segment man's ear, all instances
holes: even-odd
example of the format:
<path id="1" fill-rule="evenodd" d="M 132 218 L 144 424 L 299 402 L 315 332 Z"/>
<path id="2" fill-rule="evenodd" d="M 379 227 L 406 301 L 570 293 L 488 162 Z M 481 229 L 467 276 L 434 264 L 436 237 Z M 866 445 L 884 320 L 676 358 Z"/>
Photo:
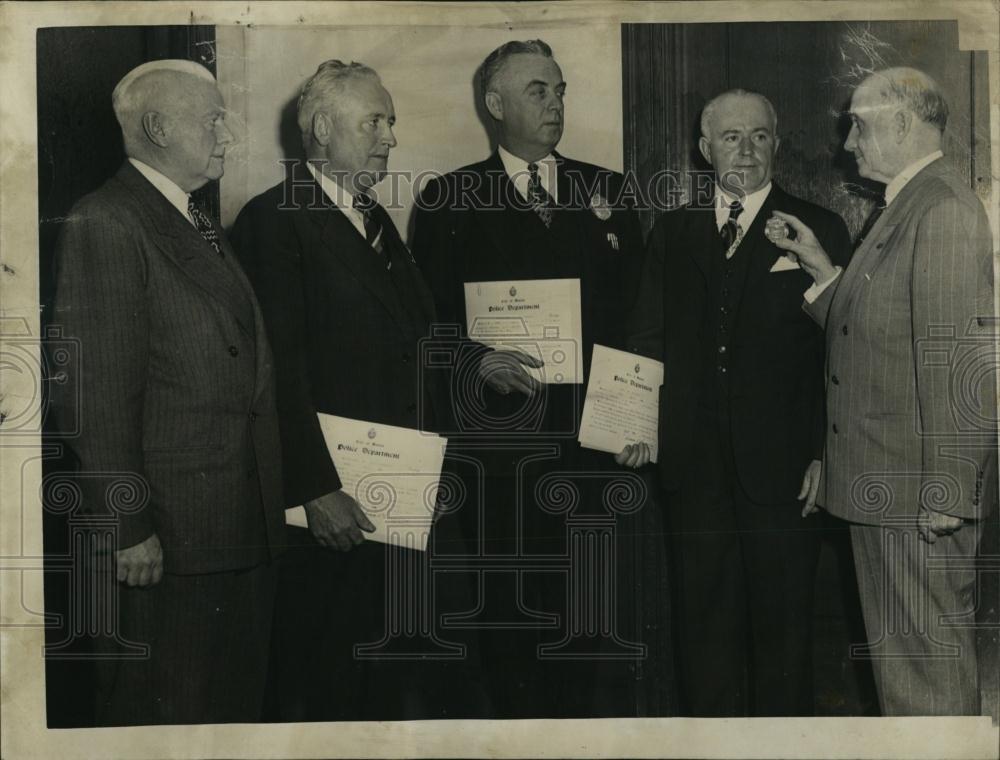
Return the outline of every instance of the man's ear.
<path id="1" fill-rule="evenodd" d="M 329 117 L 325 113 L 317 112 L 313 115 L 312 124 L 312 131 L 313 141 L 320 145 L 325 146 L 329 143 L 332 127 Z"/>
<path id="2" fill-rule="evenodd" d="M 499 121 L 503 121 L 503 105 L 502 98 L 498 92 L 489 91 L 485 95 L 485 103 L 488 111 L 493 118 Z"/>
<path id="3" fill-rule="evenodd" d="M 164 116 L 160 113 L 155 111 L 150 111 L 143 114 L 141 121 L 143 131 L 147 139 L 152 143 L 162 148 L 166 148 L 168 144 L 166 132 Z"/>
<path id="4" fill-rule="evenodd" d="M 902 142 L 909 132 L 912 127 L 914 115 L 905 109 L 899 109 L 893 115 L 893 133 L 897 143 Z"/>
<path id="5" fill-rule="evenodd" d="M 710 143 L 707 137 L 703 136 L 699 138 L 698 146 L 700 152 L 706 161 L 712 166 L 712 162 L 710 148 Z"/>

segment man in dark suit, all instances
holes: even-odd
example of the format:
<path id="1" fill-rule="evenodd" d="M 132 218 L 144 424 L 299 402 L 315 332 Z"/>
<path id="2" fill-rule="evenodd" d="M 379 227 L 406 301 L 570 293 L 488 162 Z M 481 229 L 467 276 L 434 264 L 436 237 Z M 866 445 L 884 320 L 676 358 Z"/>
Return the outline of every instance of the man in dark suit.
<path id="1" fill-rule="evenodd" d="M 632 322 L 632 349 L 665 361 L 664 384 L 661 391 L 659 467 L 667 504 L 670 545 L 676 568 L 676 630 L 683 701 L 688 714 L 701 716 L 812 714 L 811 629 L 813 586 L 819 546 L 818 533 L 801 519 L 814 510 L 823 442 L 823 335 L 802 311 L 800 293 L 810 278 L 765 237 L 765 223 L 772 209 L 791 209 L 808 218 L 839 262 L 846 262 L 850 249 L 847 229 L 838 215 L 786 193 L 771 180 L 778 143 L 775 110 L 764 96 L 735 89 L 713 98 L 703 111 L 699 149 L 717 175 L 712 193 L 662 215 L 649 238 L 641 291 Z"/>
<path id="2" fill-rule="evenodd" d="M 395 146 L 393 101 L 374 70 L 360 63 L 324 62 L 302 88 L 297 113 L 308 162 L 292 166 L 284 181 L 246 203 L 234 226 L 232 238 L 262 304 L 275 354 L 287 508 L 304 504 L 308 528 L 289 527 L 291 547 L 281 565 L 273 658 L 279 717 L 283 720 L 384 720 L 412 718 L 475 715 L 476 705 L 459 690 L 466 684 L 442 661 L 426 672 L 404 661 L 356 658 L 355 646 L 378 643 L 390 629 L 386 576 L 392 567 L 425 594 L 426 553 L 365 540 L 364 533 L 373 527 L 351 493 L 345 491 L 323 437 L 317 412 L 413 429 L 435 430 L 435 418 L 446 411 L 432 385 L 420 379 L 419 345 L 435 316 L 432 296 L 388 214 L 372 197 L 372 188 L 385 175 L 390 150 Z M 451 694 L 433 694 L 445 682 L 454 687 Z"/>
<path id="3" fill-rule="evenodd" d="M 479 555 L 508 563 L 482 574 L 479 616 L 483 661 L 497 717 L 559 717 L 628 714 L 635 697 L 627 667 L 611 668 L 605 683 L 598 683 L 600 670 L 594 659 L 548 659 L 541 647 L 569 636 L 573 612 L 567 604 L 569 575 L 540 563 L 567 555 L 566 526 L 583 515 L 620 516 L 603 502 L 602 489 L 619 474 L 610 456 L 580 447 L 576 442 L 584 397 L 583 384 L 542 384 L 523 369 L 539 364 L 525 353 L 493 350 L 467 341 L 457 362 L 452 399 L 459 433 L 469 433 L 469 455 L 480 461 L 486 482 L 468 490 L 476 508 L 465 513 L 478 519 L 468 532 L 483 537 Z M 499 149 L 484 161 L 464 167 L 426 184 L 416 208 L 414 254 L 433 291 L 442 322 L 466 325 L 464 283 L 491 281 L 579 279 L 581 296 L 582 343 L 569 349 L 581 353 L 586 378 L 594 344 L 624 349 L 623 317 L 634 295 L 641 259 L 641 236 L 635 214 L 616 203 L 624 178 L 606 169 L 570 159 L 554 152 L 563 132 L 565 82 L 546 42 L 508 42 L 488 55 L 479 72 L 482 99 L 496 129 Z M 569 511 L 552 508 L 541 487 L 557 474 L 578 497 Z M 649 450 L 641 444 L 618 455 L 619 463 L 636 466 L 648 460 Z M 603 584 L 594 593 L 614 594 Z"/>
<path id="4" fill-rule="evenodd" d="M 222 176 L 225 148 L 233 139 L 224 122 L 224 104 L 210 72 L 193 62 L 167 60 L 144 64 L 127 74 L 113 91 L 113 105 L 122 129 L 128 160 L 111 180 L 76 204 L 65 225 L 57 249 L 57 287 L 53 323 L 80 342 L 79 361 L 66 370 L 79 376 L 72 382 L 53 384 L 52 398 L 61 430 L 80 429 L 69 445 L 79 461 L 79 482 L 85 508 L 112 522 L 114 569 L 119 585 L 108 591 L 120 606 L 116 644 L 98 663 L 98 722 L 103 725 L 251 721 L 259 719 L 263 699 L 275 577 L 271 561 L 283 540 L 280 457 L 270 353 L 257 301 L 222 232 L 190 199 L 188 193 Z M 123 659 L 135 644 L 149 645 L 148 658 Z"/>
<path id="5" fill-rule="evenodd" d="M 941 148 L 948 115 L 947 102 L 937 82 L 919 70 L 901 67 L 878 71 L 863 81 L 853 93 L 850 110 L 853 124 L 844 147 L 855 155 L 861 176 L 886 184 L 884 203 L 876 204 L 849 267 L 842 270 L 812 223 L 787 208 L 779 216 L 795 230 L 796 238 L 777 242 L 798 256 L 816 284 L 806 292 L 806 310 L 827 330 L 827 426 L 821 506 L 849 523 L 862 605 L 881 708 L 884 715 L 978 715 L 980 710 L 974 618 L 978 600 L 975 558 L 984 520 L 993 504 L 983 493 L 996 490 L 996 420 L 992 232 L 981 201 L 944 157 Z"/>

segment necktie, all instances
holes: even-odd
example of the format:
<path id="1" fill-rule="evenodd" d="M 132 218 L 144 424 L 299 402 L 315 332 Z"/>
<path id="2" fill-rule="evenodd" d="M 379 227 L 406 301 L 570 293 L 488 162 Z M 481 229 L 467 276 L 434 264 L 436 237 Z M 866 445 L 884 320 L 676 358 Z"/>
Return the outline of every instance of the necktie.
<path id="1" fill-rule="evenodd" d="M 742 229 L 738 223 L 738 218 L 743 210 L 743 205 L 737 200 L 728 205 L 729 215 L 726 221 L 720 230 L 720 235 L 723 242 L 725 254 L 727 258 L 731 257 L 742 237 Z"/>
<path id="2" fill-rule="evenodd" d="M 205 240 L 221 258 L 223 254 L 218 234 L 207 215 L 197 207 L 193 200 L 189 198 L 188 208 L 188 212 L 195 224 L 198 231 Z"/>
<path id="3" fill-rule="evenodd" d="M 548 228 L 551 224 L 553 216 L 552 201 L 551 197 L 546 191 L 542 185 L 538 171 L 539 168 L 537 163 L 531 163 L 527 165 L 529 170 L 528 193 L 528 198 L 532 204 L 533 209 L 546 227 Z"/>
<path id="4" fill-rule="evenodd" d="M 366 240 L 377 252 L 382 253 L 382 248 L 380 239 L 381 229 L 381 225 L 373 213 L 377 204 L 372 197 L 366 193 L 358 193 L 354 195 L 352 206 L 356 210 L 362 215 Z"/>
<path id="5" fill-rule="evenodd" d="M 854 250 L 859 249 L 865 239 L 871 231 L 886 208 L 884 198 L 880 198 L 872 209 L 864 224 L 857 240 L 855 243 Z"/>

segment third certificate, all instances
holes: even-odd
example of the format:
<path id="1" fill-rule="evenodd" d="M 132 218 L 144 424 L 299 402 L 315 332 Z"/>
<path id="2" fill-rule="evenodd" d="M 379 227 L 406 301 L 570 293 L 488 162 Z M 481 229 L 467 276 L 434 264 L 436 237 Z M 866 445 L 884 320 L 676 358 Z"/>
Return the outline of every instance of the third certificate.
<path id="1" fill-rule="evenodd" d="M 652 462 L 657 462 L 659 399 L 659 389 L 663 381 L 663 364 L 655 360 L 595 344 L 593 353 L 580 430 L 579 441 L 584 447 L 617 454 L 628 444 L 644 442 L 650 445 Z"/>

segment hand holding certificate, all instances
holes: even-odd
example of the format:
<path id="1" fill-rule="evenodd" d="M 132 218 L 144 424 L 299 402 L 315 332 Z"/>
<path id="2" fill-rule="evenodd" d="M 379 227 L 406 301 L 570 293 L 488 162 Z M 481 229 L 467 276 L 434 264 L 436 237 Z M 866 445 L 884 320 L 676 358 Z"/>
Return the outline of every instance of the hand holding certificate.
<path id="1" fill-rule="evenodd" d="M 659 389 L 663 381 L 663 363 L 651 359 L 595 344 L 578 440 L 583 447 L 617 454 L 630 444 L 645 443 L 651 448 L 651 461 L 657 461 L 659 402 Z"/>
<path id="2" fill-rule="evenodd" d="M 500 350 L 515 349 L 544 362 L 538 369 L 524 364 L 526 372 L 542 383 L 561 384 L 582 382 L 582 322 L 579 278 L 490 282 L 470 282 L 464 284 L 465 295 L 467 334 L 471 339 Z"/>
<path id="3" fill-rule="evenodd" d="M 342 485 L 342 490 L 356 500 L 376 530 L 365 535 L 367 539 L 425 551 L 433 519 L 447 439 L 407 428 L 378 424 L 331 415 L 319 414 L 321 428 Z M 286 511 L 286 523 L 307 528 L 305 511 L 301 506 Z"/>

